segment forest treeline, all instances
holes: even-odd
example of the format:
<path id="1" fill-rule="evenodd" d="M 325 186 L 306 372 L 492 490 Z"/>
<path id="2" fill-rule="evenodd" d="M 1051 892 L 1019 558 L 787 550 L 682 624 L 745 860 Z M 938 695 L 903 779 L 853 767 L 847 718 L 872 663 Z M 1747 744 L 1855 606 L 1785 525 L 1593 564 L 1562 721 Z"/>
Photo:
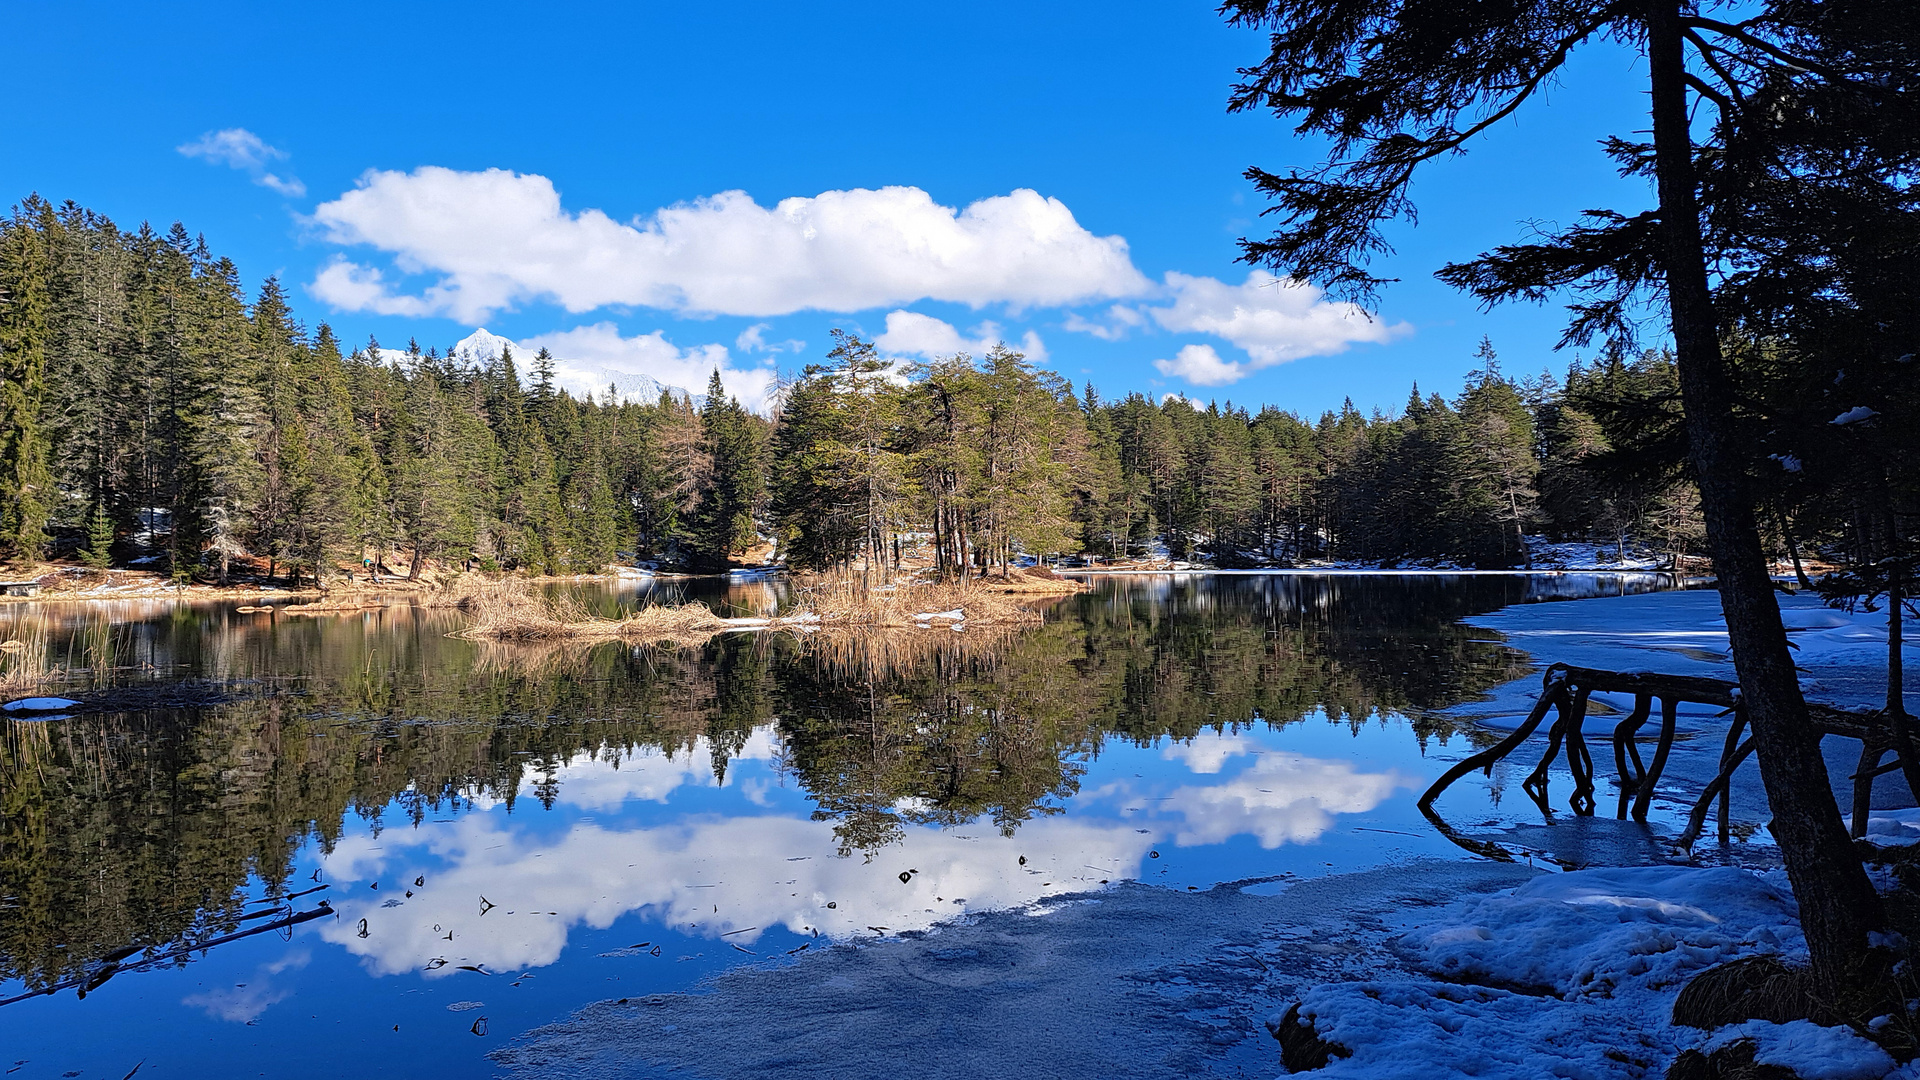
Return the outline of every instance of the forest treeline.
<path id="1" fill-rule="evenodd" d="M 1656 351 L 1576 362 L 1563 378 L 1506 376 L 1490 344 L 1453 398 L 1414 389 L 1400 412 L 1364 414 L 1350 406 L 1321 415 L 1137 394 L 1107 401 L 1005 348 L 900 369 L 859 337 L 836 332 L 834 350 L 783 388 L 772 417 L 757 416 L 726 395 L 716 373 L 703 400 L 577 396 L 555 385 L 549 354 L 466 362 L 437 349 L 349 347 L 324 323 L 306 329 L 275 279 L 247 297 L 237 267 L 183 228 L 123 230 L 95 212 L 31 197 L 0 223 L 0 554 L 16 562 L 69 553 L 97 565 L 143 559 L 178 576 L 224 581 L 242 556 L 272 574 L 331 575 L 366 558 L 466 560 L 485 568 L 594 573 L 624 556 L 712 570 L 769 540 L 793 567 L 895 566 L 907 554 L 929 555 L 944 574 L 1010 564 L 1019 553 L 1168 554 L 1240 565 L 1336 559 L 1383 563 L 1445 559 L 1488 568 L 1526 565 L 1529 536 L 1686 553 L 1701 536 L 1671 358 Z M 1766 378 L 1777 343 L 1743 343 L 1756 394 L 1812 409 L 1795 428 L 1773 410 L 1755 435 L 1781 447 L 1757 489 L 1783 555 L 1800 543 L 1872 549 L 1871 482 L 1809 484 L 1811 468 L 1838 479 L 1899 453 L 1912 425 L 1830 423 L 1822 389 Z"/>

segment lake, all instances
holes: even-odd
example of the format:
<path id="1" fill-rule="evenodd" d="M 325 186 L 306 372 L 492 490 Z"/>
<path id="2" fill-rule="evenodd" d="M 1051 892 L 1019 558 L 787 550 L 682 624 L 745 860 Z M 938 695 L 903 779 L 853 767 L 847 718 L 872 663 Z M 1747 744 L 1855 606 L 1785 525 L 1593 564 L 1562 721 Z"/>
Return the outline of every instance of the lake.
<path id="1" fill-rule="evenodd" d="M 968 913 L 1032 906 L 1130 879 L 1175 889 L 1368 869 L 1419 857 L 1472 858 L 1429 825 L 1412 801 L 1433 777 L 1476 744 L 1443 710 L 1535 670 L 1527 658 L 1458 619 L 1515 604 L 1671 588 L 1665 575 L 1324 575 L 1102 577 L 1091 592 L 1047 604 L 1045 625 L 1015 632 L 947 631 L 864 638 L 731 634 L 694 649 L 535 647 L 458 640 L 459 611 L 402 604 L 343 615 L 311 616 L 146 602 L 6 607 L 1 630 L 77 674 L 64 692 L 112 705 L 53 720 L 0 720 L 0 999 L 30 995 L 0 1007 L 0 1069 L 8 1078 L 165 1076 L 492 1077 L 491 1050 L 594 1001 L 686 990 L 735 965 L 784 963 L 835 940 L 914 934 Z M 655 598 L 703 599 L 732 614 L 769 611 L 782 585 L 697 582 L 577 586 L 588 606 L 610 615 Z M 1496 784 L 1459 785 L 1446 806 L 1481 827 L 1534 820 Z"/>

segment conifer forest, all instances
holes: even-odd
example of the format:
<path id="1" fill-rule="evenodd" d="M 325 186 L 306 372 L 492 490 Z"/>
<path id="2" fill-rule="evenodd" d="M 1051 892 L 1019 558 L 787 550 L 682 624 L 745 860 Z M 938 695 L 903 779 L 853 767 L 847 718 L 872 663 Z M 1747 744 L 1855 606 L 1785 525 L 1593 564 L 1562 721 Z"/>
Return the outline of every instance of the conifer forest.
<path id="1" fill-rule="evenodd" d="M 11 4 L 0 265 L 0 1080 L 403 1077 L 449 1080 L 1247 1080 L 1920 1080 L 1920 367 L 1920 0 L 1223 0 L 1194 4 L 615 4 L 193 5 Z"/>
<path id="2" fill-rule="evenodd" d="M 1339 560 L 1391 567 L 1440 561 L 1484 569 L 1528 566 L 1528 537 L 1593 545 L 1600 559 L 1639 550 L 1678 560 L 1701 549 L 1702 527 L 1670 354 L 1613 350 L 1528 376 L 1483 341 L 1476 369 L 1452 395 L 1414 386 L 1399 412 L 1300 414 L 1278 403 L 1098 396 L 1004 348 L 906 366 L 850 332 L 784 384 L 769 417 L 745 410 L 714 380 L 701 399 L 667 393 L 650 402 L 556 388 L 551 355 L 500 355 L 472 365 L 437 347 L 342 342 L 325 322 L 308 326 L 276 279 L 249 293 L 241 269 L 183 226 L 123 228 L 93 211 L 32 196 L 0 223 L 0 367 L 0 551 L 16 562 L 68 555 L 97 565 L 138 563 L 204 581 L 227 581 L 235 554 L 268 559 L 269 577 L 324 578 L 378 557 L 414 575 L 425 558 L 541 574 L 590 573 L 634 559 L 712 572 L 758 547 L 798 570 L 888 564 L 922 544 L 945 575 L 1006 564 L 1017 555 L 1124 558 L 1152 552 L 1229 567 Z M 1896 521 L 1916 495 L 1913 358 L 1859 359 L 1800 340 L 1760 337 L 1729 340 L 1768 467 L 1755 476 L 1769 545 L 1781 560 L 1872 561 L 1905 544 Z"/>

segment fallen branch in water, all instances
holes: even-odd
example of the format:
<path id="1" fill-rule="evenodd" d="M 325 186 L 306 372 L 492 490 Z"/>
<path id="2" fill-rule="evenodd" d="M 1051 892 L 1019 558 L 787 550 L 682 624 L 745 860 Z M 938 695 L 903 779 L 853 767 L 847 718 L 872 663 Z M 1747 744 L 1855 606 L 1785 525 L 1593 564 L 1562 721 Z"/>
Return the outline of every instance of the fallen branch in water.
<path id="1" fill-rule="evenodd" d="M 287 915 L 270 923 L 197 942 L 188 943 L 133 963 L 111 960 L 82 975 L 0 1001 L 0 1007 L 37 997 L 50 995 L 68 988 L 78 988 L 81 998 L 115 976 L 124 972 L 146 970 L 228 942 L 292 927 L 302 923 L 334 914 L 334 909 L 324 900 L 316 909 Z M 131 952 L 124 951 L 113 956 L 130 956 Z"/>

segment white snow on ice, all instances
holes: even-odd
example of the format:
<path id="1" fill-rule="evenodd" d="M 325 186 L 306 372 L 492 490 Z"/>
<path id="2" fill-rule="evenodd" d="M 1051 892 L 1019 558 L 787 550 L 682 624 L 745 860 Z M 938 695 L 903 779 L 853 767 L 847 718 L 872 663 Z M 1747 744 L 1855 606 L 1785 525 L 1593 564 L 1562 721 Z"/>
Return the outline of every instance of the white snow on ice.
<path id="1" fill-rule="evenodd" d="M 1631 1063 L 1656 1076 L 1679 1051 L 1704 1040 L 1707 1034 L 1667 1024 L 1673 1000 L 1686 979 L 1709 966 L 1760 952 L 1796 958 L 1805 952 L 1794 905 L 1782 881 L 1734 868 L 1641 867 L 1596 869 L 1541 876 L 1507 893 L 1459 903 L 1403 934 L 1398 945 L 1415 970 L 1410 977 L 1321 985 L 1303 995 L 1301 1011 L 1321 1036 L 1353 1051 L 1318 1075 L 1383 1080 L 1468 1076 L 1497 1080 L 1548 1077 L 1593 1078 L 1622 1075 Z"/>

